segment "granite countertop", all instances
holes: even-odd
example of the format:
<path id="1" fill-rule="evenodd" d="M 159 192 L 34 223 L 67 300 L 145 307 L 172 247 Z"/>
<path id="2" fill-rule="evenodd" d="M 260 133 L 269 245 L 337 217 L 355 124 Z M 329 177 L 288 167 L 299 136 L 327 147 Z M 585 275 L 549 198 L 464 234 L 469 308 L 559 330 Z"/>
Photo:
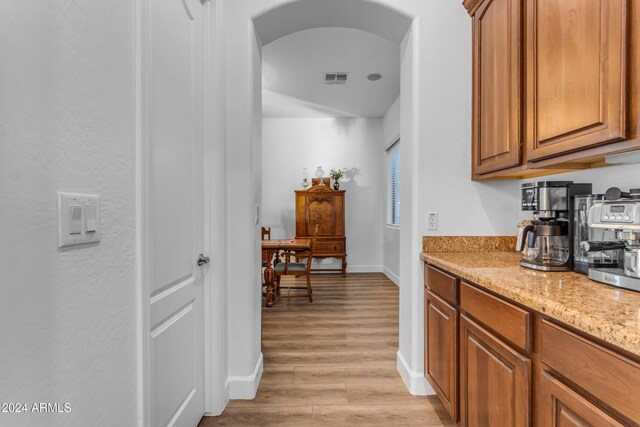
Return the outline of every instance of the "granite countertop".
<path id="1" fill-rule="evenodd" d="M 468 252 L 441 250 L 422 252 L 422 259 L 428 263 L 451 273 L 564 323 L 613 345 L 640 356 L 640 293 L 619 289 L 606 285 L 591 281 L 585 276 L 570 272 L 542 272 L 524 268 L 519 266 L 520 254 L 514 251 L 486 251 Z"/>

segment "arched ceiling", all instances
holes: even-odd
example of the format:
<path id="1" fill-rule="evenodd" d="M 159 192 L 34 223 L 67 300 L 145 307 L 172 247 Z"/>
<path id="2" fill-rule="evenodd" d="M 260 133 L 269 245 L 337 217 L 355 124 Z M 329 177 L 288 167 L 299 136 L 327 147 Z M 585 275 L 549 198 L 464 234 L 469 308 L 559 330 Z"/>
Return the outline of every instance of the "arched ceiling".
<path id="1" fill-rule="evenodd" d="M 263 47 L 263 117 L 382 117 L 400 93 L 400 49 L 398 45 L 371 33 L 349 28 L 316 28 L 287 35 Z M 324 72 L 348 72 L 347 84 L 342 85 L 328 85 L 323 82 Z M 369 81 L 366 76 L 372 73 L 380 73 L 384 77 L 376 81 Z"/>
<path id="2" fill-rule="evenodd" d="M 411 17 L 387 6 L 368 0 L 297 0 L 275 8 L 261 15 L 254 18 L 254 24 L 263 46 L 289 34 L 308 29 L 324 27 L 335 27 L 352 28 L 371 33 L 395 43 L 399 45 L 411 24 Z"/>

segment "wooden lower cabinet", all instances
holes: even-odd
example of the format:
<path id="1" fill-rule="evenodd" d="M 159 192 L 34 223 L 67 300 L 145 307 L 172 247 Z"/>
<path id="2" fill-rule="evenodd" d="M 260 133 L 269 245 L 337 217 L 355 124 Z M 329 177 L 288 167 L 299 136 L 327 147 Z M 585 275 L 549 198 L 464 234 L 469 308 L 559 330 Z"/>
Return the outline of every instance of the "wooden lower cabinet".
<path id="1" fill-rule="evenodd" d="M 458 394 L 458 382 L 457 371 L 458 349 L 458 310 L 430 291 L 426 291 L 425 310 L 426 329 L 425 350 L 425 372 L 428 380 L 434 389 L 453 420 L 457 422 Z"/>
<path id="2" fill-rule="evenodd" d="M 531 415 L 531 361 L 516 351 L 462 313 L 460 319 L 460 421 L 463 426 L 509 427 L 530 425 Z"/>
<path id="3" fill-rule="evenodd" d="M 640 359 L 511 300 L 442 270 L 425 265 L 425 375 L 454 421 L 468 427 L 534 426 L 549 427 L 594 426 L 640 426 Z"/>
<path id="4" fill-rule="evenodd" d="M 547 372 L 543 371 L 541 375 L 540 385 L 541 395 L 541 413 L 539 416 L 543 426 L 556 427 L 585 427 L 589 426 L 596 427 L 623 427 L 624 425 L 614 419 L 605 412 Z"/>

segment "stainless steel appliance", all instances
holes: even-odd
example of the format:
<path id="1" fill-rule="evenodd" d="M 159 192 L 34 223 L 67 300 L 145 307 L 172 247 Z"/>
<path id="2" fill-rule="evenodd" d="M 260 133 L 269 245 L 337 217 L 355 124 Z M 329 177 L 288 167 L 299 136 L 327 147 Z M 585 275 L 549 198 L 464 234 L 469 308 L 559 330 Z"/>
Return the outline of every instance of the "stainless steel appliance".
<path id="1" fill-rule="evenodd" d="M 588 274 L 588 268 L 616 268 L 622 265 L 622 251 L 616 250 L 603 250 L 599 251 L 593 250 L 588 252 L 581 246 L 581 242 L 585 241 L 598 242 L 605 242 L 615 240 L 615 232 L 607 229 L 597 228 L 590 227 L 588 223 L 589 209 L 597 202 L 604 200 L 604 194 L 576 195 L 573 202 L 574 207 L 573 216 L 574 235 L 573 239 L 574 253 L 573 257 L 574 261 L 574 271 L 581 274 Z"/>
<path id="2" fill-rule="evenodd" d="M 623 192 L 616 187 L 608 189 L 605 195 L 605 200 L 597 202 L 590 208 L 588 222 L 590 227 L 597 229 L 614 230 L 616 239 L 609 241 L 582 241 L 582 246 L 586 251 L 615 250 L 624 251 L 623 268 L 590 268 L 588 273 L 590 279 L 622 288 L 640 291 L 640 189 L 633 189 L 628 192 Z"/>
<path id="3" fill-rule="evenodd" d="M 574 249 L 573 240 L 573 199 L 576 195 L 590 194 L 592 190 L 591 184 L 574 183 L 570 181 L 539 181 L 522 184 L 522 196 L 521 201 L 522 211 L 533 211 L 533 220 L 521 223 L 516 249 L 524 254 L 519 262 L 521 266 L 537 270 L 548 271 L 571 271 L 573 267 L 573 253 Z"/>

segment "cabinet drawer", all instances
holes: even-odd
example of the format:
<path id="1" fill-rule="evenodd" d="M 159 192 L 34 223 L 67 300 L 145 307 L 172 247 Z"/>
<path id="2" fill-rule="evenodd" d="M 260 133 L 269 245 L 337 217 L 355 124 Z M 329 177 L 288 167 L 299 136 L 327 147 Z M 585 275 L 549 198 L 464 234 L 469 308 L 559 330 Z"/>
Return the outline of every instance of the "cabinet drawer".
<path id="1" fill-rule="evenodd" d="M 543 319 L 541 330 L 541 358 L 542 362 L 595 397 L 636 422 L 640 424 L 640 365 L 599 345 Z"/>
<path id="2" fill-rule="evenodd" d="M 337 254 L 344 253 L 344 242 L 340 241 L 316 241 L 314 249 L 314 253 L 333 253 Z"/>
<path id="3" fill-rule="evenodd" d="M 463 282 L 460 286 L 460 305 L 461 309 L 469 314 L 492 329 L 517 347 L 527 352 L 531 352 L 531 316 L 529 312 Z"/>
<path id="4" fill-rule="evenodd" d="M 443 298 L 444 300 L 453 305 L 456 305 L 457 301 L 457 279 L 454 277 L 440 270 L 429 265 L 425 264 L 425 271 L 424 275 L 425 285 L 429 290 Z"/>

